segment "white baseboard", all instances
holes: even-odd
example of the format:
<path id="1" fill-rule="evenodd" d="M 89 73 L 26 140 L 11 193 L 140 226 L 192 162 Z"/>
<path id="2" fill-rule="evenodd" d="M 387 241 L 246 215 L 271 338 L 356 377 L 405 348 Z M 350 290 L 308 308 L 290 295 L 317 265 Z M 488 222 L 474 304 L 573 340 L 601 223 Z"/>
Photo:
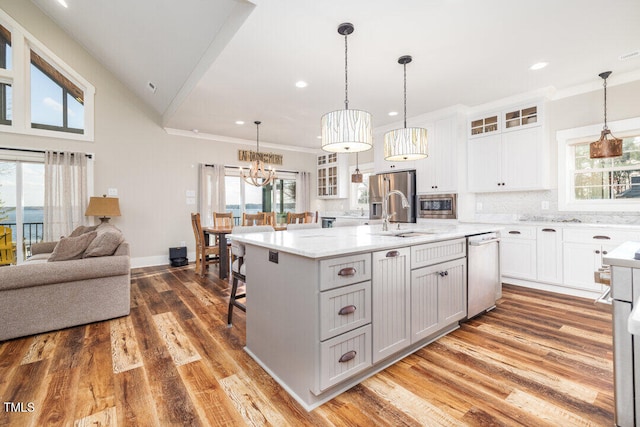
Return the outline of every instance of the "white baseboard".
<path id="1" fill-rule="evenodd" d="M 595 300 L 600 297 L 601 292 L 592 291 L 581 289 L 573 288 L 561 285 L 547 284 L 546 283 L 534 282 L 526 280 L 507 277 L 502 276 L 502 282 L 504 283 L 535 289 L 547 291 L 562 294 L 585 298 Z"/>
<path id="2" fill-rule="evenodd" d="M 163 255 L 147 257 L 141 257 L 131 258 L 131 268 L 136 268 L 156 266 L 165 265 L 170 265 L 170 260 L 167 252 L 167 255 Z M 195 252 L 187 254 L 187 258 L 192 261 L 195 260 Z"/>

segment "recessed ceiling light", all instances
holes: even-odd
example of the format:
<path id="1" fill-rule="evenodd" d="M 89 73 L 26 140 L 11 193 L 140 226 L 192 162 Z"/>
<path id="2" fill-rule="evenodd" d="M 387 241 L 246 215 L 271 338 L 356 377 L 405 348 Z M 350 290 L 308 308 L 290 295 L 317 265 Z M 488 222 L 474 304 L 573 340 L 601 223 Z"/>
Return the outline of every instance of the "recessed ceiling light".
<path id="1" fill-rule="evenodd" d="M 234 123 L 238 125 L 243 125 L 245 122 L 241 120 L 238 120 Z"/>
<path id="2" fill-rule="evenodd" d="M 392 111 L 387 114 L 390 116 L 397 116 L 398 114 L 398 112 L 394 111 Z"/>
<path id="3" fill-rule="evenodd" d="M 68 8 L 68 6 L 65 0 L 57 0 L 57 2 L 61 5 L 66 8 Z"/>
<path id="4" fill-rule="evenodd" d="M 304 88 L 308 86 L 308 83 L 304 81 L 300 80 L 295 83 L 295 86 L 298 88 Z"/>
<path id="5" fill-rule="evenodd" d="M 530 70 L 539 70 L 544 68 L 549 64 L 546 62 L 540 62 L 533 64 L 530 68 Z"/>

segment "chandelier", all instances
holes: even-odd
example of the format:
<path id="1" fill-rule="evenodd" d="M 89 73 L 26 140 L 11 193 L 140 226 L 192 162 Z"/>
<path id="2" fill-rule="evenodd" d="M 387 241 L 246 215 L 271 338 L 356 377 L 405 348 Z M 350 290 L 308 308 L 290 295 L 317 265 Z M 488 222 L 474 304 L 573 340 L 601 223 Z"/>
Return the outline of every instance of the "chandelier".
<path id="1" fill-rule="evenodd" d="M 331 112 L 324 115 L 321 120 L 321 131 L 322 149 L 326 151 L 340 153 L 365 151 L 372 148 L 373 140 L 373 135 L 371 121 L 371 114 L 365 111 L 349 109 L 348 104 L 347 51 L 347 36 L 354 31 L 354 26 L 350 23 L 342 23 L 338 28 L 338 33 L 345 36 L 345 109 Z"/>
<path id="2" fill-rule="evenodd" d="M 255 159 L 251 164 L 248 174 L 240 167 L 240 176 L 249 184 L 259 187 L 268 185 L 277 179 L 276 172 L 271 167 L 267 170 L 260 156 L 259 147 L 259 129 L 260 121 L 255 121 L 257 134 L 256 141 L 256 146 L 257 146 Z"/>
<path id="3" fill-rule="evenodd" d="M 412 127 L 407 129 L 406 120 L 407 116 L 406 107 L 406 65 L 412 61 L 412 57 L 408 55 L 399 57 L 398 61 L 404 68 L 404 128 L 392 130 L 384 135 L 384 158 L 388 161 L 405 161 L 422 159 L 428 156 L 427 129 Z"/>
<path id="4" fill-rule="evenodd" d="M 591 143 L 590 146 L 590 159 L 604 158 L 617 157 L 622 155 L 622 140 L 613 136 L 607 125 L 607 113 L 606 80 L 612 72 L 608 71 L 598 75 L 604 80 L 603 87 L 604 85 L 604 126 L 599 140 Z"/>

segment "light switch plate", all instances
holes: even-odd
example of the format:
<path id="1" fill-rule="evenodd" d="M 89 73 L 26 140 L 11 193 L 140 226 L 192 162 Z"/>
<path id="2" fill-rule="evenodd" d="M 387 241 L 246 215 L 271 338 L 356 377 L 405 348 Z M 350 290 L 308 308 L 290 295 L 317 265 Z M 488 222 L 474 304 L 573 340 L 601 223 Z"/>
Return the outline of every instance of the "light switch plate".
<path id="1" fill-rule="evenodd" d="M 541 204 L 541 209 L 544 210 L 548 210 L 549 208 L 549 201 L 542 201 Z"/>

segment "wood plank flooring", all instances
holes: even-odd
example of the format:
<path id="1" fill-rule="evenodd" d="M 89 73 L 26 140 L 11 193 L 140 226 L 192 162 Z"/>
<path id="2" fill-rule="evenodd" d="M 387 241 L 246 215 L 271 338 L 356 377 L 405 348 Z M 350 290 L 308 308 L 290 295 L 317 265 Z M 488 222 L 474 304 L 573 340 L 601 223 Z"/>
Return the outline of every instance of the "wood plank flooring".
<path id="1" fill-rule="evenodd" d="M 133 270 L 131 316 L 0 343 L 0 426 L 268 426 L 613 426 L 613 392 L 611 318 L 610 310 L 594 305 L 592 301 L 506 285 L 496 310 L 463 324 L 461 328 L 424 348 L 308 414 L 244 352 L 245 314 L 236 309 L 233 328 L 225 327 L 229 285 L 211 272 L 205 279 L 195 275 L 192 266 L 178 268 L 158 267 Z"/>

